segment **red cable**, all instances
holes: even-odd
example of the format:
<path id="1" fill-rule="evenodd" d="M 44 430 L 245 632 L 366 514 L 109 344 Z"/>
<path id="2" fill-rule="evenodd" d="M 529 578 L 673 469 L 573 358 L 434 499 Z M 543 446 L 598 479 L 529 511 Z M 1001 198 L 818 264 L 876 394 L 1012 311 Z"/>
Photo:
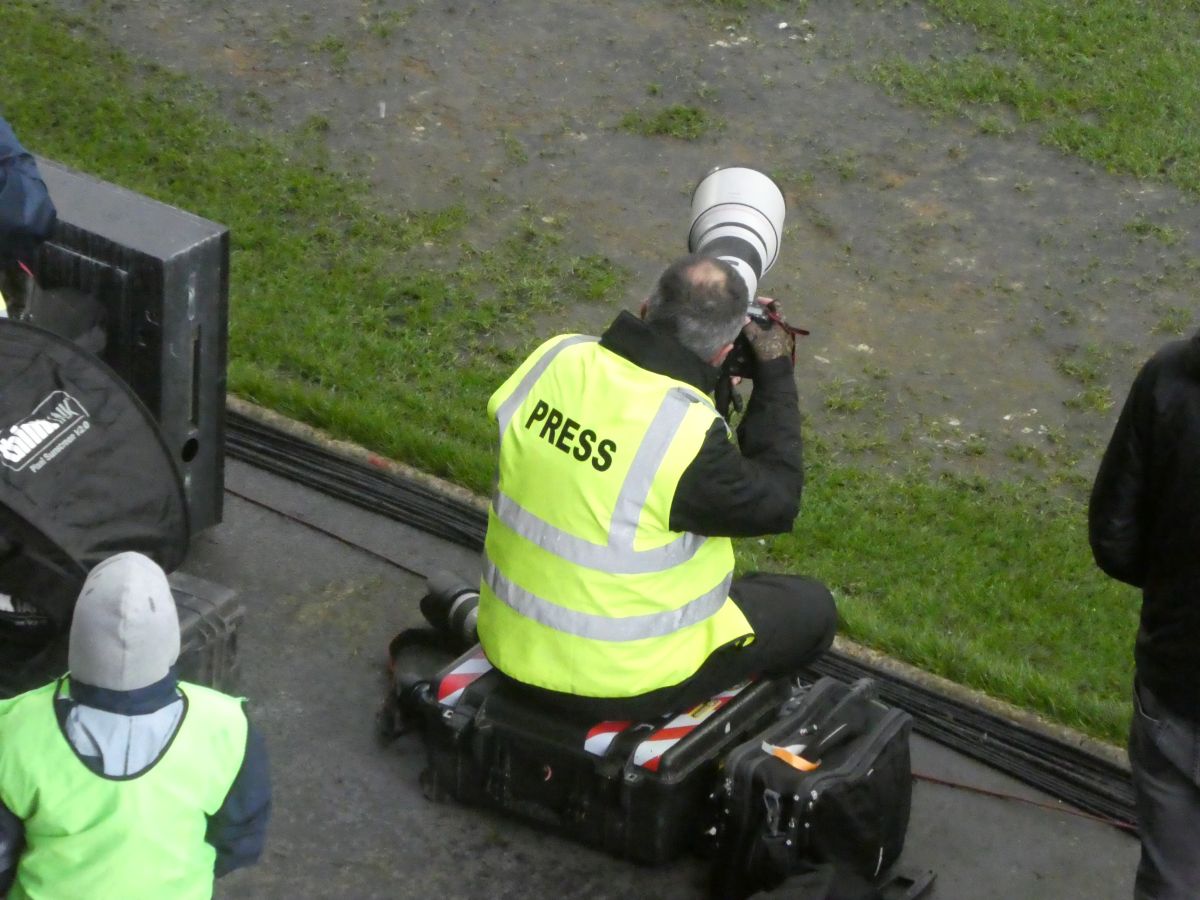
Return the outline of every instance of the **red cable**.
<path id="1" fill-rule="evenodd" d="M 939 785 L 964 790 L 999 799 L 1016 801 L 1051 811 L 1060 812 L 1111 826 L 1133 833 L 1138 832 L 1135 823 L 1095 815 L 1060 805 L 1056 805 L 974 786 L 945 780 L 918 772 L 912 772 L 914 779 L 920 780 Z"/>

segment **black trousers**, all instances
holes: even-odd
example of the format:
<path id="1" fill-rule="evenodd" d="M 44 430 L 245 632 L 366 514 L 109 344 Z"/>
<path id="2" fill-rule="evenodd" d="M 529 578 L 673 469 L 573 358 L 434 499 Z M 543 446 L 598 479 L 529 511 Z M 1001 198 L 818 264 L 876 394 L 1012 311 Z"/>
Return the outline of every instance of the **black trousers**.
<path id="1" fill-rule="evenodd" d="M 1194 900 L 1200 890 L 1200 856 L 1197 852 L 1197 836 L 1200 832 L 1200 723 L 1164 707 L 1150 691 L 1135 679 L 1134 704 L 1128 747 L 1136 806 L 1141 853 L 1134 889 L 1135 900 Z"/>
<path id="2" fill-rule="evenodd" d="M 755 631 L 755 641 L 743 647 L 731 645 L 717 649 L 692 676 L 677 684 L 628 698 L 594 698 L 567 694 L 510 681 L 515 690 L 537 705 L 595 720 L 649 720 L 667 713 L 681 712 L 750 677 L 759 675 L 788 676 L 796 673 L 831 646 L 837 627 L 837 612 L 831 592 L 821 583 L 805 576 L 752 573 L 734 581 L 729 593 Z"/>

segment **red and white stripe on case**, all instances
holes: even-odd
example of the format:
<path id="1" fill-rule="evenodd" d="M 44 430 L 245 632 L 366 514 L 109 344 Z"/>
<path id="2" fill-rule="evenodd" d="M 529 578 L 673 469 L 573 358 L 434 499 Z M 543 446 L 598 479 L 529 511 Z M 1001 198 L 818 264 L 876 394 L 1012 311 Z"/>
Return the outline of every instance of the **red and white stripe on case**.
<path id="1" fill-rule="evenodd" d="M 440 705 L 452 708 L 457 705 L 464 690 L 477 679 L 493 668 L 481 647 L 477 645 L 455 661 L 454 667 L 440 682 L 437 689 L 437 699 Z"/>
<path id="2" fill-rule="evenodd" d="M 589 729 L 585 738 L 584 747 L 587 752 L 597 756 L 604 756 L 618 734 L 622 733 L 633 723 L 629 721 L 603 721 Z"/>
<path id="3" fill-rule="evenodd" d="M 657 771 L 663 755 L 705 720 L 724 706 L 735 696 L 751 683 L 746 681 L 716 695 L 709 700 L 673 718 L 662 727 L 652 733 L 634 749 L 633 763 L 649 771 Z"/>

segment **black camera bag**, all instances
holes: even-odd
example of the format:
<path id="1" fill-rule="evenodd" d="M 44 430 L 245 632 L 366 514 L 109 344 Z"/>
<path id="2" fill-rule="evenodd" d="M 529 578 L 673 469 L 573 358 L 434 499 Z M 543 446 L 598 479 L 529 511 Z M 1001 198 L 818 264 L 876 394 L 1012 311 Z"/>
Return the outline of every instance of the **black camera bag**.
<path id="1" fill-rule="evenodd" d="M 832 678 L 821 678 L 805 693 L 789 703 L 776 722 L 732 750 L 727 758 L 721 794 L 718 859 L 713 884 L 719 897 L 744 897 L 757 890 L 773 888 L 790 875 L 811 870 L 813 866 L 832 866 L 852 879 L 875 883 L 899 856 L 903 847 L 910 815 L 912 784 L 910 753 L 911 717 L 876 700 L 874 682 L 865 678 L 850 686 Z M 794 752 L 772 753 L 773 747 L 792 748 Z M 797 768 L 817 764 L 809 772 Z"/>

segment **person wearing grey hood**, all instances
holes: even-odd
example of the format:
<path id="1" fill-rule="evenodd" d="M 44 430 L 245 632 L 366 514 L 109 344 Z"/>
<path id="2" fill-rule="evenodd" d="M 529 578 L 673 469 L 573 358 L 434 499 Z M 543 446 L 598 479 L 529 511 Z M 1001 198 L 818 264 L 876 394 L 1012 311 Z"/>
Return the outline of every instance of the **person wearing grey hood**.
<path id="1" fill-rule="evenodd" d="M 272 805 L 265 742 L 247 719 L 241 699 L 178 680 L 174 670 L 180 647 L 178 615 L 166 576 L 157 564 L 139 553 L 125 552 L 106 559 L 91 571 L 82 588 L 71 625 L 67 675 L 45 686 L 0 703 L 0 893 L 12 898 L 211 898 L 214 878 L 258 861 Z"/>

